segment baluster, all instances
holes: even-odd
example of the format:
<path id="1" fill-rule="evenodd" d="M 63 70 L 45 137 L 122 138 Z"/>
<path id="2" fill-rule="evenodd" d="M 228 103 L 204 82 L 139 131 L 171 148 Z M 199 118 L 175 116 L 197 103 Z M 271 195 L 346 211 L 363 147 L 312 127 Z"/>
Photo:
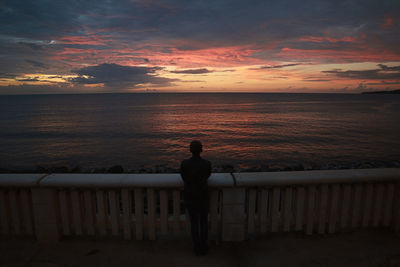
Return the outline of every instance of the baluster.
<path id="1" fill-rule="evenodd" d="M 20 201 L 22 210 L 23 218 L 25 233 L 29 235 L 32 235 L 33 233 L 33 221 L 31 213 L 31 207 L 30 194 L 28 190 L 26 189 L 22 189 L 20 192 Z"/>
<path id="2" fill-rule="evenodd" d="M 116 190 L 114 189 L 109 191 L 108 192 L 109 203 L 110 211 L 110 216 L 112 235 L 114 236 L 118 236 L 119 232 L 119 222 L 118 224 L 120 211 L 119 204 L 119 199 L 117 202 L 117 197 Z"/>
<path id="3" fill-rule="evenodd" d="M 138 188 L 134 190 L 135 200 L 135 208 L 136 228 L 136 240 L 143 240 L 144 226 L 144 205 L 143 194 L 143 190 L 142 188 Z"/>
<path id="4" fill-rule="evenodd" d="M 93 203 L 92 195 L 91 191 L 87 190 L 84 193 L 85 216 L 85 218 L 87 233 L 89 235 L 95 235 L 94 222 L 94 215 L 95 213 Z"/>
<path id="5" fill-rule="evenodd" d="M 279 207 L 280 203 L 280 188 L 278 187 L 274 187 L 272 191 L 272 216 L 271 231 L 273 232 L 277 232 L 279 227 L 280 215 Z"/>
<path id="6" fill-rule="evenodd" d="M 71 193 L 72 211 L 74 226 L 74 230 L 76 235 L 82 235 L 82 231 L 81 216 L 79 192 L 75 189 L 73 189 Z"/>
<path id="7" fill-rule="evenodd" d="M 123 231 L 124 239 L 126 240 L 130 240 L 131 238 L 131 198 L 130 191 L 127 189 L 123 189 L 121 190 L 122 198 L 123 220 Z"/>
<path id="8" fill-rule="evenodd" d="M 155 240 L 156 238 L 155 219 L 156 221 L 155 206 L 155 202 L 154 189 L 150 188 L 147 188 L 147 197 L 148 217 L 148 228 L 149 232 L 148 232 L 150 241 L 151 240 Z"/>
<path id="9" fill-rule="evenodd" d="M 96 198 L 98 214 L 97 214 L 96 218 L 98 230 L 100 234 L 100 235 L 104 236 L 107 234 L 106 225 L 106 215 L 105 202 L 104 193 L 102 190 L 98 190 L 97 192 L 96 190 Z"/>
<path id="10" fill-rule="evenodd" d="M 314 225 L 314 218 L 315 198 L 315 190 L 316 190 L 315 186 L 310 186 L 308 187 L 307 206 L 307 215 L 306 230 L 306 234 L 311 235 L 313 231 Z"/>
<path id="11" fill-rule="evenodd" d="M 303 220 L 303 216 L 305 211 L 304 209 L 305 199 L 305 191 L 304 187 L 299 187 L 297 188 L 296 201 L 296 224 L 295 228 L 297 232 L 298 231 L 302 230 L 304 222 Z"/>
<path id="12" fill-rule="evenodd" d="M 283 231 L 288 232 L 286 231 L 290 231 L 291 222 L 292 218 L 292 189 L 291 187 L 287 187 L 285 190 L 284 209 L 284 213 L 283 220 L 284 218 L 283 227 Z"/>
<path id="13" fill-rule="evenodd" d="M 161 234 L 163 235 L 167 235 L 168 231 L 168 198 L 167 191 L 165 190 L 160 190 L 160 214 L 161 230 Z"/>
<path id="14" fill-rule="evenodd" d="M 328 196 L 329 192 L 328 189 L 329 189 L 328 185 L 324 184 L 319 189 L 320 196 L 319 211 L 319 212 L 318 233 L 321 234 L 325 233 L 326 221 L 326 217 L 328 205 Z"/>
<path id="15" fill-rule="evenodd" d="M 338 218 L 338 211 L 339 201 L 340 185 L 336 184 L 337 185 L 333 185 L 332 190 L 332 196 L 330 209 L 329 224 L 328 233 L 334 233 L 336 229 L 336 226 Z"/>
<path id="16" fill-rule="evenodd" d="M 173 231 L 176 235 L 177 234 L 180 232 L 180 191 L 181 190 L 177 189 L 173 191 L 173 218 L 174 216 Z"/>
<path id="17" fill-rule="evenodd" d="M 253 234 L 255 231 L 255 216 L 256 198 L 256 190 L 254 189 L 249 189 L 248 192 L 248 219 L 248 233 Z"/>

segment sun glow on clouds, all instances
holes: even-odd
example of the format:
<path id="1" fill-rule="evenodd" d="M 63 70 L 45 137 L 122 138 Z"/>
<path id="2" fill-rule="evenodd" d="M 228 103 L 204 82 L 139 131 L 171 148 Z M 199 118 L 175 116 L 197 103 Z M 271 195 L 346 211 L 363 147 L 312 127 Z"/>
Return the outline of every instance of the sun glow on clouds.
<path id="1" fill-rule="evenodd" d="M 313 0 L 306 2 L 291 0 L 280 2 L 256 1 L 250 5 L 242 1 L 233 2 L 223 1 L 212 2 L 176 1 L 172 4 L 155 1 L 85 1 L 72 4 L 57 1 L 32 5 L 20 5 L 11 0 L 5 0 L 0 15 L 5 18 L 1 21 L 4 31 L 0 36 L 0 53 L 2 60 L 0 68 L 0 93 L 13 92 L 23 85 L 34 86 L 53 87 L 67 87 L 74 91 L 89 89 L 93 92 L 158 91 L 202 91 L 329 92 L 350 91 L 357 92 L 361 89 L 397 89 L 400 84 L 399 70 L 400 62 L 400 26 L 397 18 L 400 2 L 393 1 L 384 5 L 377 1 L 367 2 L 352 0 L 336 4 L 322 0 Z"/>
<path id="2" fill-rule="evenodd" d="M 75 78 L 78 76 L 76 75 L 64 75 L 44 74 L 24 74 L 20 76 L 17 76 L 11 79 L 9 78 L 1 79 L 0 77 L 0 86 L 15 85 L 27 84 L 30 85 L 47 85 L 64 84 L 68 84 L 70 79 Z"/>

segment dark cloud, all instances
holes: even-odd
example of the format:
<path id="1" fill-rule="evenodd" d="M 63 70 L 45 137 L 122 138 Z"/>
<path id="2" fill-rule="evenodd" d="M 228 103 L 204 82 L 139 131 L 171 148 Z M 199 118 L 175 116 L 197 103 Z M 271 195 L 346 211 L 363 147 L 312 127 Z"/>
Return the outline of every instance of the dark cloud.
<path id="1" fill-rule="evenodd" d="M 396 66 L 390 67 L 383 64 L 378 64 L 378 65 L 382 70 L 387 71 L 396 71 L 400 72 L 400 66 Z"/>
<path id="2" fill-rule="evenodd" d="M 156 71 L 163 69 L 159 67 L 148 67 L 128 66 L 124 66 L 116 64 L 109 64 L 105 63 L 99 65 L 86 67 L 72 71 L 80 76 L 79 77 L 70 79 L 71 82 L 81 84 L 103 84 L 107 87 L 118 89 L 122 89 L 131 88 L 141 84 L 148 84 L 168 86 L 172 82 L 178 79 L 171 79 L 157 76 Z"/>
<path id="3" fill-rule="evenodd" d="M 39 80 L 39 79 L 35 77 L 33 78 L 20 78 L 16 79 L 17 81 L 22 82 L 38 82 Z"/>
<path id="4" fill-rule="evenodd" d="M 0 79 L 13 79 L 17 76 L 16 74 L 8 73 L 0 73 Z"/>
<path id="5" fill-rule="evenodd" d="M 29 48 L 35 51 L 42 50 L 43 46 L 42 48 L 42 45 L 40 45 L 33 43 L 22 42 L 18 42 L 19 45 L 28 47 Z"/>
<path id="6" fill-rule="evenodd" d="M 214 72 L 205 68 L 201 68 L 199 69 L 192 69 L 180 70 L 170 71 L 171 73 L 180 74 L 204 74 Z"/>
<path id="7" fill-rule="evenodd" d="M 154 40 L 180 40 L 174 44 L 181 50 L 190 50 L 208 47 L 243 44 L 263 45 L 278 41 L 289 45 L 295 38 L 307 35 L 320 36 L 328 33 L 333 37 L 341 37 L 345 35 L 356 35 L 361 32 L 367 31 L 371 39 L 379 35 L 381 41 L 391 44 L 392 49 L 399 39 L 393 31 L 399 31 L 396 27 L 383 31 L 381 27 L 384 17 L 396 17 L 400 9 L 400 1 L 366 1 L 362 0 L 344 1 L 298 0 L 278 1 L 251 1 L 251 3 L 237 0 L 231 1 L 200 1 L 193 0 L 149 1 L 131 1 L 127 0 L 115 1 L 101 0 L 73 1 L 26 1 L 4 0 L 0 13 L 0 21 L 3 33 L 48 40 L 71 33 L 84 35 L 88 32 L 107 32 L 120 42 L 124 43 Z"/>
<path id="8" fill-rule="evenodd" d="M 324 82 L 333 81 L 330 79 L 304 79 L 304 81 L 311 82 Z"/>
<path id="9" fill-rule="evenodd" d="M 88 92 L 87 89 L 78 87 L 72 87 L 68 85 L 38 85 L 25 84 L 21 85 L 16 85 L 0 86 L 0 95 L 2 94 L 6 95 L 23 94 L 55 94 L 76 93 L 83 93 Z M 101 88 L 100 88 L 96 91 L 100 92 Z"/>
<path id="10" fill-rule="evenodd" d="M 28 60 L 30 59 L 26 60 L 25 61 L 35 67 L 40 68 L 47 68 L 46 64 L 43 63 L 38 61 L 32 60 Z"/>
<path id="11" fill-rule="evenodd" d="M 356 79 L 369 79 L 376 80 L 374 79 L 383 80 L 395 80 L 400 79 L 400 66 L 389 67 L 385 65 L 381 64 L 379 64 L 380 69 L 362 70 L 349 70 L 345 71 L 338 69 L 326 71 L 322 71 L 322 73 L 331 74 L 341 78 Z"/>
<path id="12" fill-rule="evenodd" d="M 368 89 L 368 88 L 364 83 L 360 83 L 355 89 L 355 90 L 360 91 L 364 91 Z"/>
<path id="13" fill-rule="evenodd" d="M 288 67 L 301 65 L 303 64 L 297 63 L 293 63 L 291 64 L 284 64 L 280 65 L 266 66 L 262 66 L 258 68 L 248 68 L 251 70 L 255 70 L 272 69 L 276 69 Z"/>
<path id="14" fill-rule="evenodd" d="M 400 85 L 400 81 L 396 82 L 388 82 L 383 81 L 379 82 L 365 83 L 368 85 L 381 85 L 379 86 L 386 85 Z"/>

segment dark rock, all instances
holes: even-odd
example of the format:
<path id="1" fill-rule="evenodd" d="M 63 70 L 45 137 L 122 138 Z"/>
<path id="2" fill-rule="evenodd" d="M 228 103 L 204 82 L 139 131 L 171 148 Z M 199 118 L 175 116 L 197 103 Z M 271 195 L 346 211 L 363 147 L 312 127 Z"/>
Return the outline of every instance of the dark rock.
<path id="1" fill-rule="evenodd" d="M 71 168 L 71 173 L 81 173 L 81 168 L 79 165 L 77 166 L 72 169 Z"/>
<path id="2" fill-rule="evenodd" d="M 148 171 L 144 168 L 140 168 L 139 171 L 139 173 L 145 173 Z"/>
<path id="3" fill-rule="evenodd" d="M 36 166 L 36 168 L 35 172 L 38 173 L 48 173 L 49 171 L 48 169 L 42 166 Z"/>
<path id="4" fill-rule="evenodd" d="M 50 172 L 53 173 L 68 173 L 69 171 L 68 172 L 68 167 L 64 166 L 56 166 L 51 168 L 50 167 Z"/>
<path id="5" fill-rule="evenodd" d="M 268 168 L 268 172 L 273 172 L 282 171 L 283 169 L 284 168 L 280 165 L 276 164 L 270 164 Z"/>
<path id="6" fill-rule="evenodd" d="M 8 169 L 0 168 L 0 173 L 11 173 L 14 172 Z"/>
<path id="7" fill-rule="evenodd" d="M 313 170 L 313 165 L 309 164 L 303 164 L 303 169 L 306 170 Z"/>
<path id="8" fill-rule="evenodd" d="M 122 166 L 120 165 L 116 165 L 112 166 L 111 168 L 109 168 L 107 172 L 110 173 L 123 173 L 124 171 Z"/>
<path id="9" fill-rule="evenodd" d="M 301 163 L 299 163 L 293 166 L 293 170 L 298 171 L 304 171 L 305 168 L 304 167 Z"/>
<path id="10" fill-rule="evenodd" d="M 222 171 L 225 172 L 234 172 L 234 166 L 233 166 L 229 164 L 225 164 L 221 166 Z"/>
<path id="11" fill-rule="evenodd" d="M 269 171 L 269 165 L 265 164 L 261 164 L 260 166 L 260 170 L 263 172 L 265 172 Z"/>
<path id="12" fill-rule="evenodd" d="M 258 166 L 252 166 L 252 167 L 245 169 L 244 172 L 260 172 L 261 170 L 262 169 Z"/>
<path id="13" fill-rule="evenodd" d="M 91 169 L 91 173 L 105 173 L 108 171 L 104 168 L 96 168 L 92 170 Z"/>

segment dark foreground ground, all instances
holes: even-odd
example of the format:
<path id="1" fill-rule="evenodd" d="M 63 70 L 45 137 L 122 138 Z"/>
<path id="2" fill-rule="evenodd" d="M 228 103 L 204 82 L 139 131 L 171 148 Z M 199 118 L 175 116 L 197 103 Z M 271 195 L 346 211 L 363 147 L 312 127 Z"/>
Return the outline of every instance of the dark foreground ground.
<path id="1" fill-rule="evenodd" d="M 190 240 L 126 241 L 111 241 L 67 240 L 51 245 L 38 244 L 30 240 L 0 240 L 0 266 L 156 266 L 222 266 L 325 266 L 400 266 L 400 237 L 384 230 L 375 231 L 347 233 L 324 236 L 306 236 L 302 234 L 287 234 L 267 235 L 261 238 L 234 243 L 211 243 L 209 254 L 205 256 L 196 256 L 192 253 Z"/>

